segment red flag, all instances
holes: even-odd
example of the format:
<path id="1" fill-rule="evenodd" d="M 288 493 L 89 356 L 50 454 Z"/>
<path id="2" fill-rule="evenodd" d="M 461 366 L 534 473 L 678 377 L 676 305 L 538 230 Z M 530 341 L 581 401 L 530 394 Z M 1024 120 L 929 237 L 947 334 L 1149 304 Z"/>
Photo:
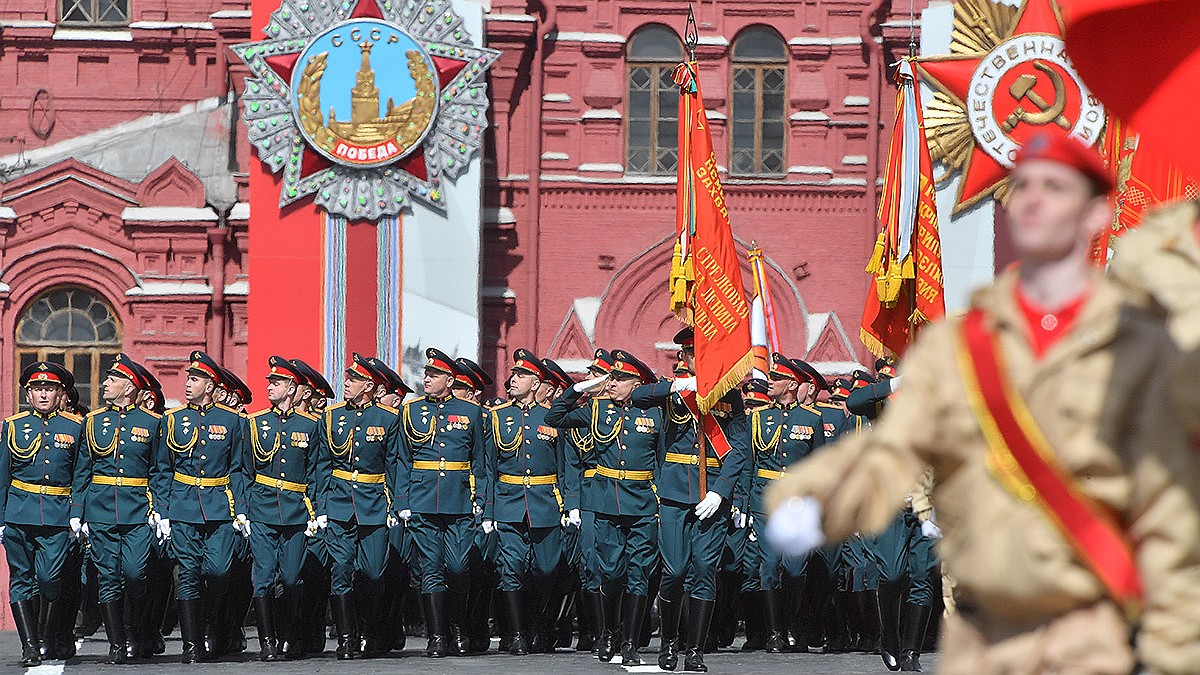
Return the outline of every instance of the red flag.
<path id="1" fill-rule="evenodd" d="M 696 62 L 678 65 L 674 73 L 674 82 L 680 86 L 678 216 L 680 239 L 680 266 L 672 265 L 672 308 L 695 328 L 695 357 L 697 376 L 697 401 L 701 413 L 707 413 L 721 397 L 737 385 L 751 368 L 750 311 L 744 293 L 741 272 L 696 71 Z M 685 274 L 690 265 L 695 280 L 686 289 L 686 311 L 680 312 L 675 293 L 680 272 Z"/>
<path id="2" fill-rule="evenodd" d="M 866 271 L 876 276 L 866 299 L 860 337 L 869 350 L 878 355 L 903 353 L 921 324 L 942 318 L 945 313 L 941 253 L 932 164 L 925 131 L 918 82 L 910 62 L 902 61 L 896 75 L 899 86 L 895 122 L 878 215 L 882 229 Z"/>

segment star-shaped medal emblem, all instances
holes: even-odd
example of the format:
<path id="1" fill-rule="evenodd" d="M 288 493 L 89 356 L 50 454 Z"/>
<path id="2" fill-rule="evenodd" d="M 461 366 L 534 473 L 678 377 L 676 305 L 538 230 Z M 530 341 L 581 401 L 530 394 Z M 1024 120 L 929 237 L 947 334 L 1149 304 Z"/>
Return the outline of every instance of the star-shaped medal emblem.
<path id="1" fill-rule="evenodd" d="M 483 77 L 500 52 L 474 45 L 450 0 L 285 0 L 264 29 L 265 40 L 235 45 L 232 49 L 252 70 L 243 99 L 249 139 L 272 172 L 283 172 L 280 207 L 310 196 L 330 214 L 373 221 L 399 213 L 413 198 L 443 210 L 445 181 L 458 179 L 483 144 L 489 102 Z M 394 45 L 402 49 L 394 63 L 387 58 Z"/>

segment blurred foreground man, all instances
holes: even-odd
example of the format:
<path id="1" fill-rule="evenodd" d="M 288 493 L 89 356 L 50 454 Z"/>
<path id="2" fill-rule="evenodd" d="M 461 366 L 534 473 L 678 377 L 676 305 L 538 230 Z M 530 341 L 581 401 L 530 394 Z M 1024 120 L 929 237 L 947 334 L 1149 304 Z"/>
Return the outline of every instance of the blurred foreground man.
<path id="1" fill-rule="evenodd" d="M 1008 206 L 1009 228 L 1021 261 L 974 297 L 965 318 L 929 327 L 906 356 L 903 384 L 871 431 L 816 455 L 776 482 L 767 495 L 771 540 L 792 553 L 887 525 L 928 466 L 936 473 L 933 503 L 944 534 L 939 553 L 958 583 L 959 612 L 946 619 L 940 672 L 982 674 L 1049 672 L 1131 673 L 1137 664 L 1149 673 L 1194 673 L 1200 661 L 1200 516 L 1200 457 L 1191 447 L 1167 391 L 1178 358 L 1170 337 L 1155 318 L 1125 303 L 1123 295 L 1087 266 L 1090 241 L 1109 223 L 1111 182 L 1095 153 L 1061 133 L 1038 132 L 1018 154 Z"/>

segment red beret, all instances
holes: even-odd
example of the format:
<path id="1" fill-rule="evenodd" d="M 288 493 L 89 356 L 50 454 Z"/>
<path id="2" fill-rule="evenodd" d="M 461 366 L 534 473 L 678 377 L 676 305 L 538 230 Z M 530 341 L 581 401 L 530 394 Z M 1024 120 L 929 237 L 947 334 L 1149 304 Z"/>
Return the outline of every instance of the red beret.
<path id="1" fill-rule="evenodd" d="M 1068 135 L 1066 131 L 1054 126 L 1049 126 L 1032 135 L 1018 152 L 1015 158 L 1016 167 L 1029 160 L 1044 160 L 1064 164 L 1083 174 L 1103 194 L 1110 193 L 1115 187 L 1114 178 L 1098 153 L 1078 139 Z"/>

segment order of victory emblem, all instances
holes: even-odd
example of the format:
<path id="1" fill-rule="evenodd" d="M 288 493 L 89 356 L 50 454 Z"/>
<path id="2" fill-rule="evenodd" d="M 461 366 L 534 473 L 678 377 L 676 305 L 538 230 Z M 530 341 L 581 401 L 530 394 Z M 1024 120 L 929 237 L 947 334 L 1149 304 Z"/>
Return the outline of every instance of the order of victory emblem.
<path id="1" fill-rule="evenodd" d="M 233 50 L 251 69 L 244 96 L 245 121 L 251 142 L 271 171 L 283 174 L 280 207 L 310 196 L 330 214 L 370 221 L 398 214 L 414 198 L 443 209 L 445 202 L 444 181 L 460 177 L 482 145 L 488 104 L 483 75 L 500 53 L 473 45 L 450 0 L 284 0 L 265 28 L 266 40 L 233 46 Z"/>
<path id="2" fill-rule="evenodd" d="M 937 90 L 924 116 L 932 157 L 963 174 L 954 210 L 956 214 L 992 194 L 1002 199 L 1007 195 L 1006 174 L 1020 148 L 1039 127 L 1054 125 L 1092 145 L 1101 138 L 1106 120 L 1104 107 L 1085 87 L 1068 57 L 1062 35 L 1062 21 L 1054 0 L 1026 0 L 1017 8 L 987 0 L 957 0 L 950 56 L 930 56 L 917 60 L 925 80 Z"/>

